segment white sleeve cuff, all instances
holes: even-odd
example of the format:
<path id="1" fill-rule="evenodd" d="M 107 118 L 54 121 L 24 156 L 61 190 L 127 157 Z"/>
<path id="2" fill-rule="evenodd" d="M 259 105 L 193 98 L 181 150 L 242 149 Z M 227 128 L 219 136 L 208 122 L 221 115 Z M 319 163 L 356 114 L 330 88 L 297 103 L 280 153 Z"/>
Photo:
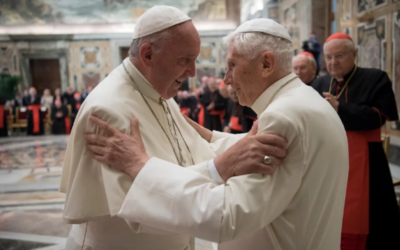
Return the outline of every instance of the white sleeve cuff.
<path id="1" fill-rule="evenodd" d="M 207 168 L 208 166 L 209 173 L 212 179 L 213 180 L 217 183 L 220 184 L 224 184 L 225 182 L 221 177 L 214 163 L 214 158 L 207 163 Z"/>

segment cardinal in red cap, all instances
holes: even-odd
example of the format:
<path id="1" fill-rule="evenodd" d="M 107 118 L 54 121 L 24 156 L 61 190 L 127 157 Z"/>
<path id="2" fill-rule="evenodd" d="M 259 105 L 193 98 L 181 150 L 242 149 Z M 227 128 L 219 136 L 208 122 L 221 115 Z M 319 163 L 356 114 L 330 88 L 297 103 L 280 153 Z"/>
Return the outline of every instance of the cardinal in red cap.
<path id="1" fill-rule="evenodd" d="M 308 85 L 310 85 L 312 82 L 316 77 L 317 71 L 317 66 L 316 61 L 312 53 L 306 52 L 301 52 L 301 53 L 293 58 L 293 69 L 295 74 L 298 75 L 301 81 Z"/>
<path id="2" fill-rule="evenodd" d="M 400 234 L 400 214 L 392 184 L 392 180 L 387 159 L 381 141 L 381 128 L 388 121 L 398 121 L 398 112 L 391 82 L 386 72 L 379 69 L 365 68 L 358 67 L 355 63 L 357 52 L 356 46 L 349 34 L 337 33 L 329 37 L 324 45 L 324 55 L 329 74 L 313 81 L 312 85 L 338 113 L 347 132 L 350 164 L 343 222 L 341 248 L 343 250 L 358 249 L 392 249 L 396 245 Z"/>

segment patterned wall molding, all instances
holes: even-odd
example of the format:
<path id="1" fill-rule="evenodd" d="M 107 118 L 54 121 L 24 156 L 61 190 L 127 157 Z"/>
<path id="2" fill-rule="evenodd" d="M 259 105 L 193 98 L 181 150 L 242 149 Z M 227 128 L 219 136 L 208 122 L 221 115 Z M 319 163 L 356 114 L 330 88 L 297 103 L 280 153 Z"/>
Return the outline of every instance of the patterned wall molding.
<path id="1" fill-rule="evenodd" d="M 74 87 L 76 90 L 81 91 L 88 86 L 95 86 L 107 76 L 113 69 L 113 55 L 110 42 L 106 41 L 87 41 L 83 42 L 71 42 L 69 48 L 69 85 Z"/>

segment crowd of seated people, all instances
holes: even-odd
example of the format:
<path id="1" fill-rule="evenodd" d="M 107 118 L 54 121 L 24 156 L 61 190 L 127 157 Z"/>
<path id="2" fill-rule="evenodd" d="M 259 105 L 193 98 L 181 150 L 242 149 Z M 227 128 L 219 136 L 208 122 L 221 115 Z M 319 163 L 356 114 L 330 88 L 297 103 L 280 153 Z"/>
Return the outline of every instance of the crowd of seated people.
<path id="1" fill-rule="evenodd" d="M 53 134 L 57 135 L 70 133 L 73 123 L 81 105 L 93 88 L 90 86 L 82 93 L 75 91 L 73 87 L 68 87 L 66 91 L 62 93 L 60 88 L 55 89 L 53 93 L 48 89 L 45 89 L 41 95 L 38 94 L 36 88 L 32 87 L 23 91 L 22 93 L 17 93 L 14 100 L 6 100 L 0 97 L 0 138 L 18 133 L 30 135 L 36 135 Z"/>

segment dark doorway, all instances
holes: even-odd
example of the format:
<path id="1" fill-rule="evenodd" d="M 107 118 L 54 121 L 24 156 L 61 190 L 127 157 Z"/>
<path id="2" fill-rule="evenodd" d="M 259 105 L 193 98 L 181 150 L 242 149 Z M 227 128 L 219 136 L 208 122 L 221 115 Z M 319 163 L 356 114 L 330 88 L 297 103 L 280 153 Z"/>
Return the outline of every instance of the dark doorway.
<path id="1" fill-rule="evenodd" d="M 126 57 L 128 57 L 129 49 L 131 48 L 127 47 L 120 47 L 120 57 L 122 62 Z"/>
<path id="2" fill-rule="evenodd" d="M 53 95 L 56 88 L 61 88 L 61 83 L 59 59 L 30 59 L 30 68 L 32 80 L 32 86 L 36 88 L 39 95 L 42 95 L 45 88 L 51 89 L 50 90 Z"/>

